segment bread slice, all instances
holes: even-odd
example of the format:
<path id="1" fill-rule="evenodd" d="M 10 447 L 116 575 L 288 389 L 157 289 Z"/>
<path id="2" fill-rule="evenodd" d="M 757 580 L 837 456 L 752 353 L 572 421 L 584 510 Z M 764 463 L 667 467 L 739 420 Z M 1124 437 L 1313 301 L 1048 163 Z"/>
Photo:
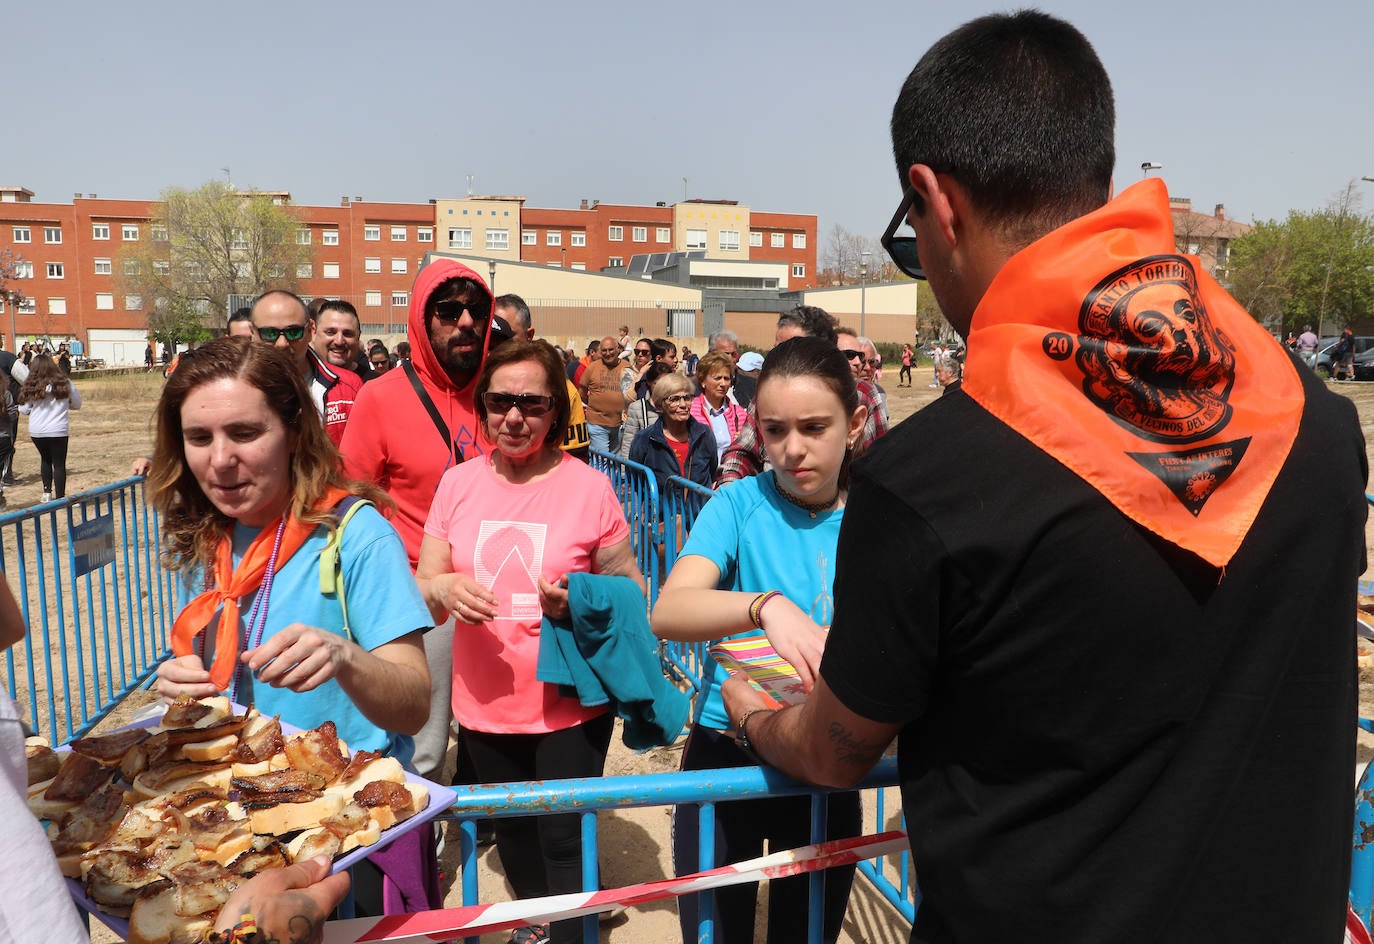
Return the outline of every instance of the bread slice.
<path id="1" fill-rule="evenodd" d="M 264 809 L 250 811 L 248 815 L 254 833 L 279 836 L 318 825 L 320 821 L 339 812 L 345 804 L 345 799 L 337 795 L 325 794 L 317 799 L 302 803 L 283 803 Z"/>
<path id="2" fill-rule="evenodd" d="M 127 944 L 170 944 L 174 940 L 195 940 L 205 931 L 213 927 L 213 915 L 188 918 L 176 913 L 176 891 L 174 887 L 166 887 L 154 894 L 143 894 L 136 898 L 130 912 Z"/>
<path id="3" fill-rule="evenodd" d="M 340 841 L 340 846 L 335 855 L 343 855 L 361 846 L 369 846 L 375 844 L 381 837 L 381 828 L 375 820 L 370 819 L 365 827 L 346 836 Z M 288 844 L 288 852 L 293 863 L 298 860 L 300 851 L 305 844 L 316 836 L 321 836 L 328 831 L 325 827 L 319 826 L 303 831 Z"/>
<path id="4" fill-rule="evenodd" d="M 238 736 L 228 734 L 211 740 L 183 745 L 181 749 L 187 760 L 194 762 L 204 762 L 220 760 L 226 757 L 234 751 L 238 744 Z"/>
<path id="5" fill-rule="evenodd" d="M 410 794 L 414 805 L 413 810 L 407 815 L 400 818 L 390 806 L 380 806 L 369 808 L 369 812 L 374 822 L 383 830 L 387 829 L 427 808 L 429 801 L 429 792 L 423 783 L 411 782 L 406 782 L 405 787 Z"/>
<path id="6" fill-rule="evenodd" d="M 379 780 L 383 780 L 399 783 L 406 783 L 404 770 L 398 760 L 391 757 L 379 757 L 362 767 L 355 776 L 348 780 L 335 783 L 326 788 L 325 793 L 343 797 L 346 803 L 352 800 L 354 794 L 368 783 Z"/>
<path id="7" fill-rule="evenodd" d="M 154 768 L 147 770 L 135 777 L 133 784 L 135 794 L 141 799 L 150 799 L 163 795 L 175 793 L 188 788 L 191 784 L 200 783 L 226 791 L 230 790 L 232 774 L 231 766 L 224 764 L 214 764 L 198 770 L 191 764 L 186 764 L 186 774 L 161 783 L 162 768 Z"/>

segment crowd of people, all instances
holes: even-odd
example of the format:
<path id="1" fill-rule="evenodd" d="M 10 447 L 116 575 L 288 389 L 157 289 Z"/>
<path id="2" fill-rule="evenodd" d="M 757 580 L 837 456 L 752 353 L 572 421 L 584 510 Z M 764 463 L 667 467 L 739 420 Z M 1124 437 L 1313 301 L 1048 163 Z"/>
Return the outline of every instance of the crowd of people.
<path id="1" fill-rule="evenodd" d="M 967 350 L 933 352 L 941 398 L 891 432 L 877 346 L 814 305 L 783 311 L 768 354 L 741 353 L 737 336 L 722 330 L 699 356 L 666 339 L 630 339 L 628 325 L 574 355 L 537 339 L 530 307 L 454 259 L 435 259 L 416 276 L 404 353 L 367 344 L 353 306 L 268 290 L 228 323 L 231 335 L 182 354 L 161 395 L 149 480 L 184 601 L 157 685 L 166 698 L 225 692 L 304 727 L 332 717 L 351 746 L 381 751 L 437 781 L 456 735 L 456 783 L 600 776 L 617 716 L 630 743 L 670 743 L 689 715 L 678 690 L 630 691 L 654 637 L 691 643 L 760 635 L 796 670 L 810 697 L 783 709 L 712 662 L 691 711 L 683 770 L 764 764 L 828 787 L 827 835 L 852 836 L 861 828 L 857 784 L 895 740 L 903 804 L 923 897 L 911 940 L 1334 940 L 1346 926 L 1353 753 L 1355 580 L 1364 568 L 1365 453 L 1357 417 L 1174 246 L 1167 194 L 1158 179 L 1112 194 L 1114 106 L 1110 81 L 1091 44 L 1069 24 L 1034 10 L 976 19 L 939 40 L 911 70 L 892 113 L 892 136 L 902 199 L 882 243 L 901 270 L 928 283 Z M 712 489 L 650 615 L 624 512 L 607 478 L 584 462 L 588 447 Z M 494 839 L 505 874 L 522 898 L 579 890 L 583 881 L 576 815 L 499 820 Z M 717 865 L 808 842 L 811 818 L 806 799 L 720 802 L 711 821 Z M 433 844 L 418 834 L 358 875 L 363 912 L 437 908 Z M 17 399 L 35 417 L 81 405 L 51 358 L 35 356 Z M 770 888 L 766 939 L 777 944 L 805 937 L 807 879 L 789 877 Z M 719 941 L 752 941 L 757 885 L 717 890 L 711 924 Z M 673 862 L 678 873 L 696 872 L 703 815 L 686 805 L 673 812 Z M 839 938 L 853 867 L 825 874 L 822 939 Z M 578 920 L 516 928 L 512 944 L 578 940 Z M 701 916 L 693 896 L 679 901 L 683 940 L 695 940 Z M 348 609 L 344 589 L 362 586 L 387 606 Z M 59 447 L 44 443 L 43 462 L 60 494 Z M 915 349 L 903 347 L 898 386 L 910 386 Z M 292 879 L 327 901 L 316 874 Z M 1025 145 L 996 155 L 984 143 L 1002 140 Z"/>

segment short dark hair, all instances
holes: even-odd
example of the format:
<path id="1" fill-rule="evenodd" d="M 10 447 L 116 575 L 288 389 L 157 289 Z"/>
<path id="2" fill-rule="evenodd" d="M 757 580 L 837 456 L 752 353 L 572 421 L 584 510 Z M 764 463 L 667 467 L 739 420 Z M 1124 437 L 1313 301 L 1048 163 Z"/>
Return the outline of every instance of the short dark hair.
<path id="1" fill-rule="evenodd" d="M 814 337 L 795 337 L 775 346 L 766 356 L 758 379 L 755 400 L 756 405 L 768 381 L 782 377 L 801 377 L 817 379 L 838 397 L 846 416 L 851 416 L 860 403 L 855 379 L 845 356 L 838 351 L 833 342 Z M 862 448 L 862 438 L 846 456 L 841 469 L 839 483 L 842 488 L 847 484 L 850 462 Z"/>
<path id="2" fill-rule="evenodd" d="M 320 315 L 328 311 L 338 311 L 350 315 L 360 329 L 360 321 L 356 307 L 349 302 L 341 299 L 328 299 L 318 306 L 312 318 L 317 321 Z"/>
<path id="3" fill-rule="evenodd" d="M 497 307 L 510 307 L 514 312 L 521 331 L 528 331 L 532 325 L 532 314 L 528 305 L 521 296 L 513 293 L 509 293 L 496 297 L 493 303 L 493 309 Z"/>
<path id="4" fill-rule="evenodd" d="M 544 446 L 557 449 L 563 441 L 571 413 L 567 376 L 561 359 L 553 347 L 545 341 L 513 338 L 489 352 L 478 376 L 474 390 L 474 405 L 482 436 L 486 437 L 487 412 L 482 396 L 489 390 L 492 376 L 497 369 L 514 363 L 531 362 L 539 364 L 545 372 L 546 383 L 555 402 L 555 420 L 545 438 Z"/>
<path id="5" fill-rule="evenodd" d="M 777 327 L 781 328 L 790 325 L 800 328 L 808 336 L 822 339 L 833 346 L 836 341 L 837 320 L 823 309 L 813 306 L 799 305 L 782 313 L 777 320 Z"/>
<path id="6" fill-rule="evenodd" d="M 251 322 L 251 308 L 247 307 L 240 307 L 231 314 L 228 319 L 228 324 L 231 325 L 236 322 Z"/>
<path id="7" fill-rule="evenodd" d="M 676 344 L 670 340 L 658 338 L 649 340 L 652 358 L 656 360 L 671 353 L 676 353 Z"/>
<path id="8" fill-rule="evenodd" d="M 935 172 L 951 174 L 965 188 L 974 207 L 1021 244 L 1103 205 L 1109 197 L 1114 163 L 1114 101 L 1110 80 L 1090 42 L 1074 26 L 1037 10 L 976 18 L 941 38 L 924 54 L 908 76 L 892 111 L 891 126 L 894 156 L 903 188 L 911 165 L 926 164 Z"/>

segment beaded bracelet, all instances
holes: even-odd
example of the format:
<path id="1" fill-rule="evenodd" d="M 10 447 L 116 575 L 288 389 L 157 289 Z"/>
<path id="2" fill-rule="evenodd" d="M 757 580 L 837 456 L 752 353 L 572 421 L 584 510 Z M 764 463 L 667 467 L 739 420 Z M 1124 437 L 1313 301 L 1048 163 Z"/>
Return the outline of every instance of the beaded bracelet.
<path id="1" fill-rule="evenodd" d="M 749 607 L 749 615 L 752 625 L 756 628 L 762 629 L 762 611 L 764 607 L 773 597 L 782 595 L 779 590 L 771 590 L 760 594 L 754 598 Z"/>
<path id="2" fill-rule="evenodd" d="M 206 931 L 201 940 L 203 944 L 258 944 L 262 941 L 254 916 L 250 913 L 244 912 L 233 928 L 222 931 Z"/>

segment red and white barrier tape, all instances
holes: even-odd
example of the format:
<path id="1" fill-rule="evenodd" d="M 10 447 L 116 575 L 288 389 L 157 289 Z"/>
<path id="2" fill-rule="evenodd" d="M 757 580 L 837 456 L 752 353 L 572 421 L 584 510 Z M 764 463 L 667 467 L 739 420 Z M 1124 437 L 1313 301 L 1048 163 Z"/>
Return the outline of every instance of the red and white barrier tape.
<path id="1" fill-rule="evenodd" d="M 1346 925 L 1345 944 L 1371 944 L 1371 937 L 1369 931 L 1354 911 L 1352 907 L 1348 905 Z"/>
<path id="2" fill-rule="evenodd" d="M 786 851 L 695 874 L 595 892 L 567 894 L 377 918 L 363 918 L 329 922 L 325 927 L 324 944 L 375 944 L 405 941 L 434 942 L 611 911 L 619 908 L 726 886 L 796 875 L 905 851 L 908 847 L 905 831 L 891 831 L 875 835 L 831 841 Z"/>

